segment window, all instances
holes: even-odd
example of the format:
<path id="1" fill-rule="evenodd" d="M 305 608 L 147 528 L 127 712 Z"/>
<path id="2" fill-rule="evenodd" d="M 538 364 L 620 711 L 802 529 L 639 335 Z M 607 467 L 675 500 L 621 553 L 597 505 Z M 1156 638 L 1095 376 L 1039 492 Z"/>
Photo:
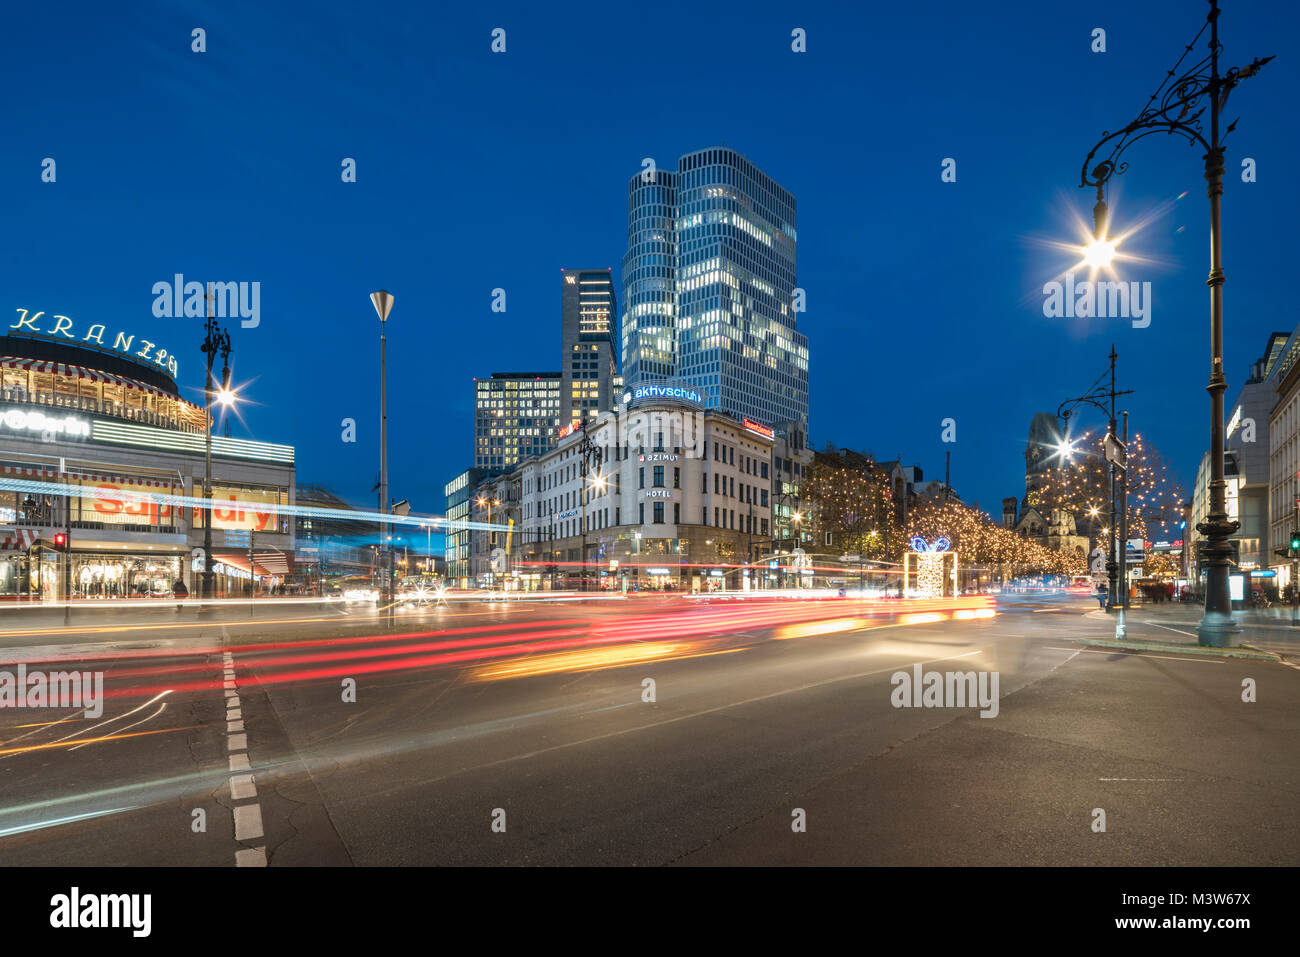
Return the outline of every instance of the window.
<path id="1" fill-rule="evenodd" d="M 639 473 L 639 488 L 644 489 L 645 487 L 645 468 L 640 466 Z"/>
<path id="2" fill-rule="evenodd" d="M 678 489 L 681 487 L 680 482 L 680 467 L 674 467 L 674 483 L 673 488 Z"/>
<path id="3" fill-rule="evenodd" d="M 707 494 L 708 490 L 708 472 L 702 472 L 702 494 Z"/>
<path id="4" fill-rule="evenodd" d="M 664 524 L 664 519 L 665 511 L 663 502 L 655 502 L 653 509 L 653 521 L 657 524 Z"/>
<path id="5" fill-rule="evenodd" d="M 768 506 L 768 489 L 760 489 L 760 504 L 763 508 Z"/>
<path id="6" fill-rule="evenodd" d="M 833 544 L 832 541 L 832 534 L 829 530 L 825 534 L 825 545 L 829 546 Z"/>
<path id="7" fill-rule="evenodd" d="M 701 525 L 708 526 L 708 518 L 707 507 L 702 507 L 701 512 Z"/>
<path id="8" fill-rule="evenodd" d="M 653 483 L 655 488 L 664 488 L 665 472 L 665 467 L 661 465 L 658 465 L 653 467 Z"/>
<path id="9" fill-rule="evenodd" d="M 615 511 L 615 525 L 621 524 L 621 508 L 616 506 Z"/>
<path id="10" fill-rule="evenodd" d="M 644 503 L 639 503 L 639 513 L 638 524 L 645 524 L 644 509 Z"/>
<path id="11" fill-rule="evenodd" d="M 768 478 L 768 463 L 763 461 L 760 465 L 760 471 L 761 477 L 765 479 Z"/>

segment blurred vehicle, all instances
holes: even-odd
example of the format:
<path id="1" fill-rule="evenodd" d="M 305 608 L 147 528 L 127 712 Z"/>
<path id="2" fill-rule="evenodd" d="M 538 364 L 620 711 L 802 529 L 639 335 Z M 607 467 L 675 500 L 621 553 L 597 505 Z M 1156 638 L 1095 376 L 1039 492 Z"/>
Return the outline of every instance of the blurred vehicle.
<path id="1" fill-rule="evenodd" d="M 379 590 L 368 576 L 350 576 L 338 580 L 327 593 L 340 595 L 346 604 L 373 602 L 378 601 L 380 596 Z"/>

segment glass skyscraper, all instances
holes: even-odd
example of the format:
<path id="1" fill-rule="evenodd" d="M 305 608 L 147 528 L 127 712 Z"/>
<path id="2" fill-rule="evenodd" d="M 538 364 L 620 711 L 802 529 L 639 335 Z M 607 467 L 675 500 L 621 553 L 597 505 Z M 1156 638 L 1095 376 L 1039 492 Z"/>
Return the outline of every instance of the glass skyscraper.
<path id="1" fill-rule="evenodd" d="M 652 380 L 675 380 L 699 388 L 708 407 L 768 424 L 799 423 L 806 431 L 808 418 L 808 339 L 797 331 L 794 304 L 796 277 L 796 204 L 793 196 L 739 153 L 723 147 L 685 154 L 675 170 L 646 170 L 631 178 L 628 199 L 628 250 L 623 260 L 622 374 L 629 386 Z"/>

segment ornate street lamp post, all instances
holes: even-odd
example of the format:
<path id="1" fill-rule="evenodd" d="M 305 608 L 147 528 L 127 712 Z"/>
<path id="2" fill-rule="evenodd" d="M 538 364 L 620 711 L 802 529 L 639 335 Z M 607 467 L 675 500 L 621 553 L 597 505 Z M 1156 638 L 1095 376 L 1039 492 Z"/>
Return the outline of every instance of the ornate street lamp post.
<path id="1" fill-rule="evenodd" d="M 214 396 L 223 404 L 228 404 L 231 398 L 229 359 L 231 352 L 231 342 L 228 330 L 220 328 L 213 314 L 213 303 L 209 292 L 208 315 L 205 325 L 205 338 L 201 347 L 206 360 L 205 401 L 206 432 L 205 436 L 204 525 L 204 564 L 201 581 L 201 597 L 207 599 L 214 597 L 213 593 L 212 516 L 212 408 Z M 218 352 L 222 357 L 222 385 L 219 395 L 214 388 L 213 365 Z"/>
<path id="2" fill-rule="evenodd" d="M 1233 643 L 1236 629 L 1232 620 L 1228 575 L 1230 549 L 1228 538 L 1240 525 L 1228 519 L 1225 494 L 1223 396 L 1227 386 L 1222 367 L 1222 285 L 1225 279 L 1221 257 L 1220 199 L 1223 191 L 1224 155 L 1223 139 L 1236 127 L 1236 119 L 1221 134 L 1220 113 L 1235 85 L 1254 74 L 1274 57 L 1256 58 L 1245 68 L 1219 73 L 1218 0 L 1210 0 L 1210 9 L 1204 25 L 1135 119 L 1117 132 L 1106 132 L 1082 164 L 1080 188 L 1095 187 L 1097 200 L 1094 210 L 1094 253 L 1098 262 L 1109 262 L 1115 247 L 1106 237 L 1107 210 L 1104 189 L 1113 175 L 1125 173 L 1128 164 L 1119 159 L 1129 145 L 1153 133 L 1177 134 L 1203 150 L 1210 209 L 1211 256 L 1208 283 L 1211 293 L 1210 328 L 1211 366 L 1207 390 L 1210 395 L 1210 498 L 1208 519 L 1196 528 L 1205 535 L 1206 594 L 1204 615 L 1197 632 L 1201 645 L 1226 646 Z M 1195 64 L 1179 72 L 1208 28 L 1209 52 Z M 1208 138 L 1202 123 L 1208 108 Z"/>

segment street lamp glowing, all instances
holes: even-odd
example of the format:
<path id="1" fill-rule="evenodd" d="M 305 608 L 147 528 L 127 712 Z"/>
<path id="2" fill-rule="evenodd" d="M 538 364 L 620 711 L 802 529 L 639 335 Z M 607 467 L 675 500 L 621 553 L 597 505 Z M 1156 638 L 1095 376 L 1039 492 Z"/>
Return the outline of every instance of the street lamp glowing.
<path id="1" fill-rule="evenodd" d="M 218 403 L 225 406 L 229 406 L 233 404 L 237 397 L 235 392 L 227 387 L 223 387 L 217 392 L 216 399 Z"/>
<path id="2" fill-rule="evenodd" d="M 1083 263 L 1094 269 L 1108 269 L 1116 256 L 1117 241 L 1101 238 L 1094 238 L 1083 250 L 1084 257 Z"/>

